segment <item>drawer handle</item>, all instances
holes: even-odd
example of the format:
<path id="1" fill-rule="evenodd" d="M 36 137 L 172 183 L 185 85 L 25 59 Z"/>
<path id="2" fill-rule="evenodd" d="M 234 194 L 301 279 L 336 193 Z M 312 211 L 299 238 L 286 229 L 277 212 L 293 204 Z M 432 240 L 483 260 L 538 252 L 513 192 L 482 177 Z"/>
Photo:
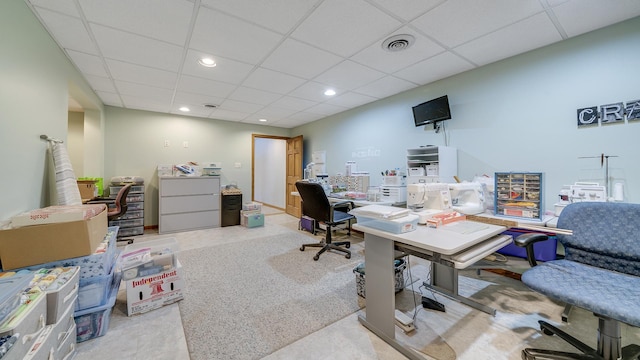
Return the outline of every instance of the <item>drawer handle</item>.
<path id="1" fill-rule="evenodd" d="M 73 289 L 68 295 L 63 298 L 63 303 L 64 303 L 68 302 L 70 298 L 71 298 L 77 294 L 77 291 L 79 287 L 79 284 L 75 283 L 77 284 L 74 284 L 74 288 Z"/>
<path id="2" fill-rule="evenodd" d="M 35 338 L 44 330 L 45 326 L 45 319 L 43 314 L 41 314 L 39 318 L 38 323 L 39 329 L 35 332 L 34 333 L 25 335 L 22 339 L 22 341 L 23 345 Z"/>

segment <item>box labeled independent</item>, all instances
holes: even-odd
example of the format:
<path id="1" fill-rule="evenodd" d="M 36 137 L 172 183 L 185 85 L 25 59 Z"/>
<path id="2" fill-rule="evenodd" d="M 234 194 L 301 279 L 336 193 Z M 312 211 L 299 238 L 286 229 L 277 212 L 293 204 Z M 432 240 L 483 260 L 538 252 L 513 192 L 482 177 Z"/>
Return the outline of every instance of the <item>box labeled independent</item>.
<path id="1" fill-rule="evenodd" d="M 127 312 L 128 316 L 147 312 L 178 301 L 183 299 L 184 279 L 183 270 L 179 260 L 176 260 L 177 265 L 165 271 L 145 276 L 139 277 L 126 281 L 127 305 Z"/>

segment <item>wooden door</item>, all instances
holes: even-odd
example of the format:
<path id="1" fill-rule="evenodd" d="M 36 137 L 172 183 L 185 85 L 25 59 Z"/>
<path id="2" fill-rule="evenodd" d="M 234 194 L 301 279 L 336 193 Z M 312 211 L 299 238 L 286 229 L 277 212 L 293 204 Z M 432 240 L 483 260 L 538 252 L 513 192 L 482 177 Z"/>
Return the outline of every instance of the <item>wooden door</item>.
<path id="1" fill-rule="evenodd" d="M 303 178 L 303 136 L 301 135 L 287 140 L 286 179 L 286 198 L 286 213 L 298 218 L 301 216 L 301 198 L 298 196 L 291 195 L 292 192 L 296 192 L 295 183 Z"/>

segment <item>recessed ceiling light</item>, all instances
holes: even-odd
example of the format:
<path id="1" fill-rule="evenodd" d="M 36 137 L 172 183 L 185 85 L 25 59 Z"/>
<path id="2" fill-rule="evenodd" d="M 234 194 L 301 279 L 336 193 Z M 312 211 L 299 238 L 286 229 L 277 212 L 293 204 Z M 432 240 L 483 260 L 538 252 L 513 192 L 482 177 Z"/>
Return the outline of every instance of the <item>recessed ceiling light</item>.
<path id="1" fill-rule="evenodd" d="M 189 112 L 190 110 L 188 107 L 184 106 L 182 107 L 180 107 L 179 110 L 185 112 Z"/>
<path id="2" fill-rule="evenodd" d="M 324 95 L 328 96 L 332 96 L 336 94 L 335 90 L 331 89 L 327 89 L 326 91 L 325 89 Z"/>
<path id="3" fill-rule="evenodd" d="M 214 59 L 213 59 L 209 57 L 203 57 L 198 60 L 198 63 L 203 66 L 208 67 L 214 67 L 217 65 Z"/>
<path id="4" fill-rule="evenodd" d="M 261 122 L 267 122 L 267 119 L 262 118 L 257 121 Z"/>

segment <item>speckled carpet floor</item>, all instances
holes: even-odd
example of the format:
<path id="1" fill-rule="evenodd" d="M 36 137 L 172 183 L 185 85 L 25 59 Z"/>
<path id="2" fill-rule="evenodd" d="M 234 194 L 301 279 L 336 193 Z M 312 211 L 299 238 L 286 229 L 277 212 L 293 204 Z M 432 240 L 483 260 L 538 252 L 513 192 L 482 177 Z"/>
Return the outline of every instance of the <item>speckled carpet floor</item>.
<path id="1" fill-rule="evenodd" d="M 243 241 L 184 251 L 179 256 L 185 270 L 186 285 L 185 298 L 179 305 L 191 360 L 236 359 L 259 359 L 360 309 L 358 302 L 353 268 L 365 259 L 355 246 L 350 260 L 337 253 L 324 253 L 317 262 L 311 259 L 317 249 L 299 250 L 300 244 L 312 242 L 313 238 L 294 232 L 287 232 Z"/>

